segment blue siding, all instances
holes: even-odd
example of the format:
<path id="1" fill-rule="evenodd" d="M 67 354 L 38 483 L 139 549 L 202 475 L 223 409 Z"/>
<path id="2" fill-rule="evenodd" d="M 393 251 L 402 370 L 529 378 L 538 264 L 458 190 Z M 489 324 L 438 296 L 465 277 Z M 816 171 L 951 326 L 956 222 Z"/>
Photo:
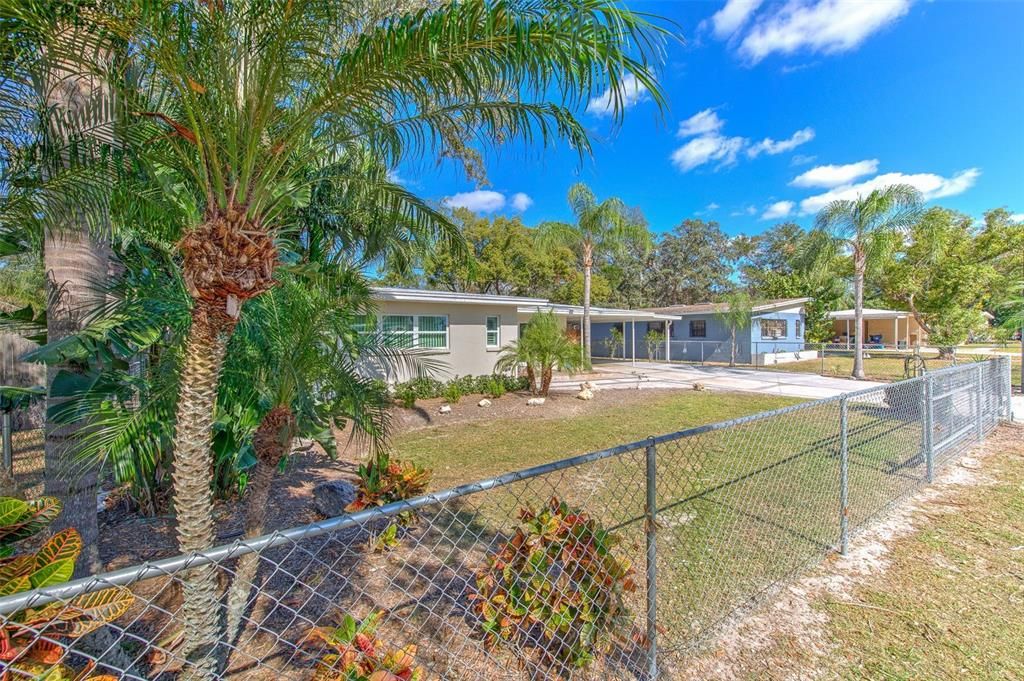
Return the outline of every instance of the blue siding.
<path id="1" fill-rule="evenodd" d="M 755 352 L 759 354 L 775 352 L 791 352 L 803 350 L 805 342 L 805 319 L 803 314 L 787 312 L 788 313 L 773 312 L 755 315 L 750 331 L 750 341 L 754 344 Z M 761 337 L 761 321 L 765 319 L 780 320 L 786 321 L 786 336 L 776 339 L 767 339 Z M 798 321 L 801 330 L 798 336 L 796 329 Z"/>
<path id="2" fill-rule="evenodd" d="M 605 342 L 610 337 L 612 328 L 616 326 L 623 330 L 623 336 L 625 351 L 621 347 L 616 350 L 615 357 L 620 358 L 632 358 L 629 333 L 632 326 L 630 322 L 620 323 L 598 322 L 592 322 L 592 357 L 611 357 Z M 635 322 L 636 359 L 648 359 L 646 335 L 651 326 L 664 328 L 665 322 Z M 654 359 L 664 360 L 664 342 L 662 341 L 659 345 Z"/>

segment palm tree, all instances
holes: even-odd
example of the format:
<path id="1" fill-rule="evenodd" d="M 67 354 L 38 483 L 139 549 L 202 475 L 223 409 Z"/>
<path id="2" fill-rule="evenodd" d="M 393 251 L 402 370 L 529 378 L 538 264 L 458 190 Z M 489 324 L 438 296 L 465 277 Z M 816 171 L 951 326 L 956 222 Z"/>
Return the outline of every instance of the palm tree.
<path id="1" fill-rule="evenodd" d="M 853 377 L 860 380 L 864 379 L 863 356 L 863 300 L 865 276 L 868 271 L 880 265 L 893 250 L 902 234 L 913 225 L 921 209 L 922 197 L 920 192 L 910 185 L 898 184 L 874 190 L 866 196 L 850 199 L 835 200 L 824 207 L 817 215 L 815 228 L 831 237 L 831 243 L 848 249 L 852 257 L 854 277 L 855 341 Z"/>
<path id="2" fill-rule="evenodd" d="M 568 193 L 568 202 L 576 218 L 576 223 L 546 222 L 538 227 L 538 242 L 543 248 L 567 247 L 578 253 L 583 270 L 583 306 L 584 310 L 583 333 L 587 357 L 591 357 L 591 286 L 592 270 L 596 259 L 616 254 L 631 245 L 646 249 L 650 243 L 650 235 L 644 222 L 619 199 L 613 197 L 599 203 L 593 192 L 583 182 L 572 185 Z"/>
<path id="3" fill-rule="evenodd" d="M 749 294 L 742 290 L 738 290 L 730 293 L 726 296 L 723 307 L 716 314 L 717 318 L 730 330 L 730 367 L 736 366 L 737 343 L 737 330 L 749 328 L 753 304 Z"/>
<path id="4" fill-rule="evenodd" d="M 555 369 L 573 374 L 589 365 L 587 359 L 580 356 L 577 345 L 568 337 L 552 312 L 542 312 L 533 316 L 524 329 L 519 339 L 504 346 L 495 365 L 495 373 L 517 373 L 521 368 L 525 370 L 532 395 L 547 396 Z"/>
<path id="5" fill-rule="evenodd" d="M 355 224 L 340 247 L 363 256 L 379 257 L 397 244 L 439 238 L 457 243 L 457 234 L 447 218 L 377 171 L 342 161 L 368 153 L 388 168 L 426 153 L 457 153 L 471 142 L 565 141 L 584 155 L 590 148 L 588 136 L 570 108 L 609 87 L 616 120 L 624 111 L 621 83 L 630 72 L 661 106 L 665 101 L 652 73 L 652 60 L 660 57 L 661 29 L 610 0 L 528 3 L 477 0 L 445 4 L 374 22 L 353 15 L 356 5 L 328 0 L 260 0 L 246 3 L 115 3 L 112 10 L 91 5 L 82 30 L 46 45 L 45 59 L 81 59 L 81 68 L 117 85 L 117 102 L 134 116 L 125 137 L 138 161 L 151 169 L 185 214 L 176 234 L 161 235 L 178 246 L 192 303 L 191 325 L 184 352 L 174 438 L 174 493 L 179 545 L 184 552 L 201 551 L 214 543 L 209 484 L 211 430 L 219 380 L 229 340 L 245 302 L 273 288 L 280 244 L 308 199 L 310 186 L 326 178 L 310 176 L 309 166 L 321 166 L 345 193 L 363 198 L 404 218 L 401 229 L 381 233 L 374 223 Z M 211 677 L 214 665 L 209 653 L 216 639 L 216 589 L 212 566 L 194 568 L 185 582 L 183 612 L 188 632 L 186 651 L 199 677 Z M 107 74 L 110 64 L 96 59 L 95 36 L 119 40 L 130 58 L 122 71 Z M 29 15 L 37 3 L 16 2 L 4 12 Z M 563 101 L 546 101 L 556 91 Z"/>

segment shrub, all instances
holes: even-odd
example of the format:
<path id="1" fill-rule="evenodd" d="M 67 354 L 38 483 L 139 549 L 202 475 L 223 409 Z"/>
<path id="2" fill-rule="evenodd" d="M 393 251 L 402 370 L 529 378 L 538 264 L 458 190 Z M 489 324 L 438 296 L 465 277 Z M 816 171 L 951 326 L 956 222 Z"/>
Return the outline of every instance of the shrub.
<path id="1" fill-rule="evenodd" d="M 413 387 L 406 383 L 407 384 L 399 384 L 395 390 L 395 397 L 402 406 L 407 409 L 411 409 L 415 407 L 417 399 L 417 395 L 416 391 Z"/>
<path id="2" fill-rule="evenodd" d="M 336 651 L 326 655 L 318 661 L 311 681 L 420 681 L 425 678 L 424 668 L 415 666 L 417 646 L 411 644 L 399 649 L 391 649 L 377 635 L 377 628 L 384 612 L 378 611 L 358 622 L 350 615 L 345 615 L 340 626 L 333 629 L 318 627 L 311 630 L 304 641 L 306 645 L 324 642 Z"/>
<path id="3" fill-rule="evenodd" d="M 581 356 L 579 346 L 566 335 L 552 312 L 535 314 L 523 331 L 519 339 L 504 346 L 494 368 L 500 373 L 518 373 L 521 368 L 525 370 L 528 386 L 533 394 L 546 396 L 556 369 L 572 375 L 587 366 L 587 361 Z"/>
<path id="4" fill-rule="evenodd" d="M 446 402 L 453 404 L 458 403 L 463 396 L 464 392 L 459 383 L 455 382 L 451 382 L 443 390 L 442 395 Z"/>
<path id="5" fill-rule="evenodd" d="M 481 618 L 485 644 L 492 648 L 500 639 L 524 647 L 536 647 L 542 663 L 562 667 L 583 667 L 592 659 L 602 637 L 619 629 L 628 614 L 623 601 L 623 593 L 635 590 L 633 571 L 628 562 L 615 556 L 611 551 L 617 539 L 586 514 L 553 497 L 538 513 L 525 508 L 520 511 L 521 526 L 476 576 L 476 593 L 471 596 L 474 611 Z"/>
<path id="6" fill-rule="evenodd" d="M 359 466 L 359 482 L 356 500 L 346 507 L 346 511 L 351 512 L 359 511 L 371 506 L 381 506 L 420 495 L 425 491 L 431 475 L 429 470 L 408 461 L 391 460 L 387 453 L 379 453 L 367 463 Z M 405 525 L 411 523 L 413 516 L 411 510 L 398 514 L 399 523 Z"/>
<path id="7" fill-rule="evenodd" d="M 492 398 L 501 398 L 506 392 L 505 382 L 499 377 L 490 377 L 487 382 L 484 392 L 486 395 Z"/>
<path id="8" fill-rule="evenodd" d="M 61 662 L 66 656 L 66 649 L 56 639 L 81 637 L 122 615 L 132 603 L 132 594 L 124 588 L 111 588 L 78 596 L 66 603 L 59 601 L 13 613 L 0 624 L 0 668 L 14 671 L 18 677 L 56 679 L 98 679 L 104 677 L 90 676 L 91 667 L 77 672 Z M 72 576 L 77 559 L 82 549 L 82 541 L 78 532 L 72 528 L 65 529 L 46 540 L 38 551 L 16 554 L 14 543 L 31 537 L 47 527 L 60 514 L 61 506 L 57 498 L 46 497 L 28 502 L 12 498 L 0 498 L 0 594 L 9 595 L 68 581 Z M 46 631 L 46 640 L 38 640 L 33 631 Z"/>

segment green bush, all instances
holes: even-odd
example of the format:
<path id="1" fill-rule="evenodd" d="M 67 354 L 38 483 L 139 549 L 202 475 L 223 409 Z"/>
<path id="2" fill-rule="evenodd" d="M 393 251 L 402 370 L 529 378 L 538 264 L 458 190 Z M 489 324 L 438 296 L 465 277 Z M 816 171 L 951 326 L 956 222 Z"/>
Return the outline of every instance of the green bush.
<path id="1" fill-rule="evenodd" d="M 458 403 L 463 396 L 464 392 L 459 382 L 453 381 L 446 385 L 442 393 L 442 397 L 450 404 Z"/>
<path id="2" fill-rule="evenodd" d="M 492 398 L 500 398 L 505 394 L 506 388 L 503 380 L 499 377 L 492 376 L 488 378 L 484 394 Z"/>
<path id="3" fill-rule="evenodd" d="M 411 409 L 415 407 L 417 396 L 416 390 L 413 387 L 406 383 L 397 385 L 395 389 L 395 397 L 404 408 Z"/>

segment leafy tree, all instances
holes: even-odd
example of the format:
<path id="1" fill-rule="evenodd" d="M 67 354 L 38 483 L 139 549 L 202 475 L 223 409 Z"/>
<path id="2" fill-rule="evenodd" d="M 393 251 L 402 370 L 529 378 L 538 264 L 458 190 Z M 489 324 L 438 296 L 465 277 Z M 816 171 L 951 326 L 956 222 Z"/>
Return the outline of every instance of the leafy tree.
<path id="1" fill-rule="evenodd" d="M 920 211 L 921 194 L 911 185 L 898 184 L 874 190 L 870 194 L 854 199 L 835 200 L 824 207 L 816 217 L 816 228 L 832 237 L 831 245 L 849 249 L 853 262 L 853 279 L 855 314 L 855 341 L 853 378 L 864 379 L 863 354 L 863 328 L 864 286 L 866 274 L 879 268 L 897 247 L 902 234 L 914 224 Z"/>
<path id="2" fill-rule="evenodd" d="M 787 274 L 768 272 L 763 275 L 757 289 L 758 295 L 770 299 L 797 298 L 811 298 L 805 305 L 805 340 L 814 343 L 830 343 L 833 337 L 833 321 L 827 314 L 840 308 L 846 296 L 845 284 L 842 279 L 836 276 L 832 271 L 811 269 L 807 271 L 797 271 Z"/>
<path id="3" fill-rule="evenodd" d="M 717 223 L 687 218 L 670 233 L 663 235 L 656 245 L 650 279 L 651 303 L 656 306 L 664 306 L 699 303 L 713 299 L 730 287 L 729 240 Z"/>
<path id="4" fill-rule="evenodd" d="M 589 363 L 581 354 L 579 346 L 565 334 L 553 312 L 543 312 L 534 315 L 527 324 L 518 340 L 511 342 L 504 347 L 495 366 L 495 373 L 516 373 L 522 368 L 526 372 L 531 392 L 535 395 L 547 396 L 555 369 L 572 374 L 587 367 Z"/>
<path id="5" fill-rule="evenodd" d="M 174 484 L 180 550 L 203 550 L 214 542 L 209 485 L 211 435 L 220 371 L 243 304 L 274 287 L 280 241 L 310 197 L 311 186 L 328 180 L 402 218 L 384 223 L 323 223 L 324 231 L 344 237 L 326 240 L 368 260 L 411 241 L 442 236 L 458 242 L 446 218 L 377 171 L 344 161 L 367 150 L 387 167 L 428 151 L 457 152 L 464 140 L 563 140 L 584 154 L 590 149 L 586 132 L 567 109 L 609 85 L 614 94 L 628 71 L 663 102 L 647 59 L 657 47 L 659 32 L 646 20 L 605 0 L 587 3 L 459 2 L 366 24 L 354 4 L 312 0 L 263 0 L 247 3 L 123 3 L 91 6 L 78 31 L 51 33 L 41 56 L 52 63 L 75 64 L 80 73 L 97 74 L 115 88 L 118 104 L 134 114 L 123 137 L 140 164 L 156 170 L 182 211 L 164 238 L 178 246 L 192 310 L 183 361 L 174 437 Z M 212 652 L 217 637 L 216 586 L 211 565 L 194 568 L 183 586 L 188 674 L 208 679 L 216 672 Z M 41 23 L 50 17 L 46 3 L 20 2 L 3 10 Z M 104 60 L 97 39 L 126 45 L 124 60 Z M 620 95 L 612 100 L 617 120 L 625 109 Z M 544 100 L 555 91 L 564 97 L 563 105 Z"/>
<path id="6" fill-rule="evenodd" d="M 929 335 L 930 343 L 949 348 L 964 342 L 971 331 L 976 330 L 984 323 L 981 312 L 998 278 L 994 265 L 984 257 L 979 240 L 975 238 L 972 217 L 937 207 L 925 211 L 907 232 L 907 243 L 900 257 L 893 259 L 884 269 L 879 281 L 883 296 L 887 300 L 907 307 L 916 320 Z"/>
<path id="7" fill-rule="evenodd" d="M 725 296 L 724 301 L 725 305 L 720 311 L 716 312 L 716 317 L 730 330 L 730 366 L 736 366 L 737 342 L 737 332 L 749 327 L 753 308 L 753 302 L 748 293 L 742 290 L 731 292 Z"/>
<path id="8" fill-rule="evenodd" d="M 734 250 L 739 245 L 743 246 L 743 253 L 734 253 L 734 259 L 739 261 L 738 269 L 742 279 L 751 290 L 755 291 L 761 288 L 766 277 L 791 274 L 798 269 L 802 253 L 801 247 L 808 234 L 796 223 L 786 222 L 776 225 L 762 233 L 753 237 L 745 237 L 748 243 L 744 243 L 738 238 L 733 240 Z"/>
<path id="9" fill-rule="evenodd" d="M 1024 296 L 1024 221 L 1014 221 L 1009 211 L 1004 208 L 989 210 L 984 215 L 984 227 L 979 237 L 979 245 L 984 256 L 995 267 L 1001 278 L 1000 284 L 993 288 L 993 299 L 990 304 L 997 315 L 1003 314 L 1008 309 L 1012 309 L 1014 300 L 1019 300 L 1018 292 Z M 1021 359 L 1024 363 L 1024 323 L 1018 329 L 1021 339 Z"/>
<path id="10" fill-rule="evenodd" d="M 619 253 L 629 247 L 646 249 L 651 239 L 646 224 L 636 212 L 629 210 L 621 200 L 613 197 L 599 202 L 593 192 L 584 183 L 577 183 L 571 187 L 568 193 L 568 201 L 576 219 L 575 224 L 556 222 L 546 222 L 539 226 L 538 240 L 541 246 L 549 249 L 555 247 L 571 248 L 578 254 L 583 273 L 583 334 L 587 356 L 591 355 L 591 289 L 593 268 L 600 259 Z"/>

